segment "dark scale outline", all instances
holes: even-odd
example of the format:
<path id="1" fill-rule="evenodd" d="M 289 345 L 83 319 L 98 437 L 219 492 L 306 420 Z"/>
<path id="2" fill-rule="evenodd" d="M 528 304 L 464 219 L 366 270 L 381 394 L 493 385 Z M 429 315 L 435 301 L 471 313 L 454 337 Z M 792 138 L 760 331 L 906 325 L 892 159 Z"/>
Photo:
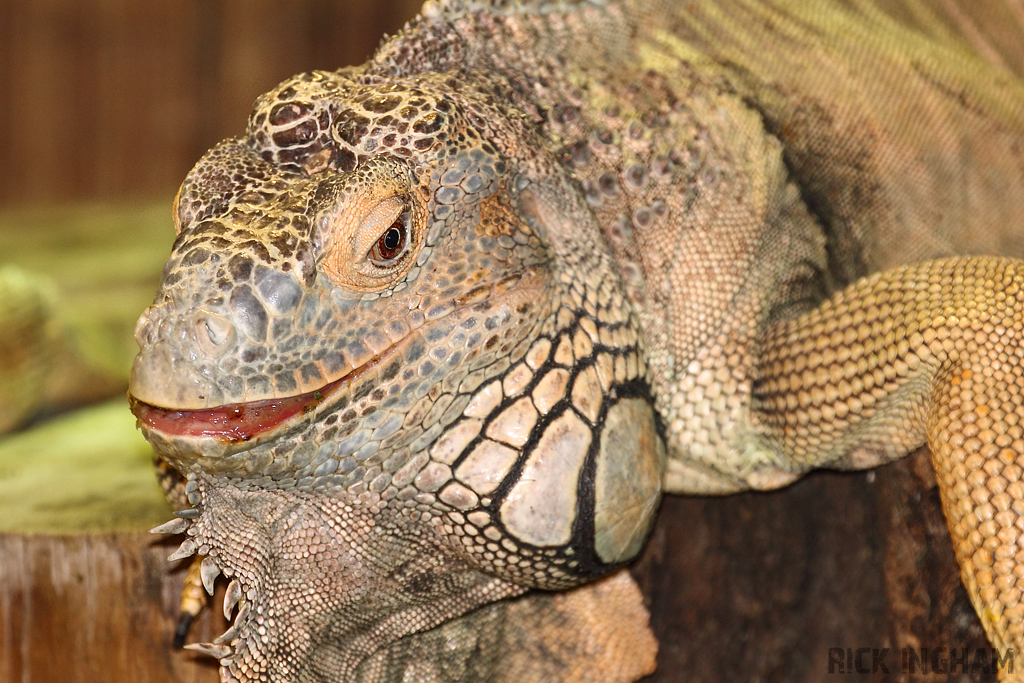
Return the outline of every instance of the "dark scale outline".
<path id="1" fill-rule="evenodd" d="M 546 415 L 539 416 L 517 458 L 498 486 L 491 494 L 479 496 L 490 501 L 488 505 L 481 504 L 470 510 L 456 510 L 438 499 L 438 505 L 444 507 L 443 517 L 454 526 L 463 526 L 472 522 L 459 523 L 449 516 L 455 511 L 464 518 L 475 511 L 486 511 L 492 525 L 522 553 L 512 553 L 499 542 L 488 538 L 479 548 L 489 542 L 498 543 L 508 555 L 517 554 L 534 566 L 539 562 L 546 562 L 548 566 L 540 571 L 547 571 L 553 566 L 566 576 L 551 575 L 539 582 L 548 588 L 576 585 L 582 580 L 603 575 L 629 562 L 605 563 L 596 555 L 594 519 L 596 464 L 606 417 L 609 410 L 625 398 L 642 398 L 653 406 L 653 398 L 649 384 L 643 375 L 619 383 L 614 381 L 605 396 L 595 425 L 572 405 L 571 395 L 573 384 L 580 373 L 595 365 L 599 354 L 606 353 L 614 357 L 624 357 L 631 352 L 640 356 L 642 352 L 636 343 L 621 348 L 592 341 L 592 351 L 587 359 L 567 367 L 553 362 L 554 352 L 561 337 L 566 335 L 571 341 L 582 328 L 579 321 L 584 317 L 590 318 L 598 328 L 613 331 L 630 325 L 631 319 L 609 324 L 600 321 L 577 309 L 572 324 L 549 334 L 538 335 L 534 342 L 547 338 L 551 346 L 550 353 L 524 388 L 515 397 L 506 397 L 483 419 L 479 433 L 469 441 L 451 465 L 452 481 L 462 483 L 454 473 L 483 440 L 494 440 L 486 436 L 487 427 L 506 409 L 523 398 L 529 396 L 547 372 L 559 368 L 569 371 L 565 394 Z M 526 543 L 508 530 L 500 520 L 500 509 L 511 490 L 520 480 L 525 464 L 550 424 L 568 411 L 574 412 L 590 429 L 592 437 L 577 480 L 576 512 L 569 543 L 555 548 Z M 537 581 L 530 570 L 509 565 L 496 567 L 480 553 L 462 549 L 477 562 L 489 565 L 496 570 Z M 502 381 L 516 364 L 524 361 L 525 357 L 518 360 L 504 373 L 486 382 Z M 656 419 L 657 436 L 664 443 L 664 426 Z M 450 430 L 468 418 L 461 416 L 445 428 Z"/>

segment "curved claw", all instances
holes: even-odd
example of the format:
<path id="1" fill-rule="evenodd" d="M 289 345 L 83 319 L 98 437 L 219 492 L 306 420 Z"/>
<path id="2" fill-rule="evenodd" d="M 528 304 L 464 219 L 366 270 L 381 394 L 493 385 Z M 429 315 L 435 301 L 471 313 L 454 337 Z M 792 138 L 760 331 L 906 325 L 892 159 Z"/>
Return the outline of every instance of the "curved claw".
<path id="1" fill-rule="evenodd" d="M 236 616 L 235 623 L 237 626 L 241 626 L 248 618 L 251 610 L 251 606 L 243 601 L 242 606 Z"/>
<path id="2" fill-rule="evenodd" d="M 177 550 L 168 557 L 168 561 L 170 562 L 186 558 L 192 556 L 197 551 L 198 547 L 194 540 L 188 538 L 181 544 Z"/>
<path id="3" fill-rule="evenodd" d="M 175 630 L 172 643 L 175 649 L 182 649 L 185 645 L 188 634 L 195 619 L 196 615 L 184 611 L 180 616 L 177 624 Z"/>
<path id="4" fill-rule="evenodd" d="M 223 607 L 225 618 L 230 619 L 231 613 L 236 605 L 239 601 L 242 595 L 240 583 L 236 580 L 232 580 L 229 584 L 227 588 L 224 600 Z"/>
<path id="5" fill-rule="evenodd" d="M 167 535 L 184 533 L 188 529 L 190 522 L 186 519 L 177 517 L 149 530 L 150 534 L 167 534 Z"/>
<path id="6" fill-rule="evenodd" d="M 179 609 L 180 615 L 174 637 L 174 646 L 179 649 L 183 647 L 192 624 L 208 603 L 202 584 L 201 572 L 202 564 L 199 557 L 195 557 L 190 565 L 184 581 Z"/>
<path id="7" fill-rule="evenodd" d="M 221 644 L 233 640 L 238 636 L 240 629 L 240 623 L 237 623 L 233 625 L 220 636 L 213 641 L 216 644 Z"/>
<path id="8" fill-rule="evenodd" d="M 220 573 L 220 569 L 210 557 L 206 555 L 201 562 L 200 571 L 201 580 L 204 587 L 208 594 L 212 596 L 214 592 L 214 583 L 217 577 Z"/>
<path id="9" fill-rule="evenodd" d="M 220 659 L 230 655 L 232 651 L 230 647 L 214 643 L 192 643 L 194 644 L 185 645 L 184 649 L 195 651 L 215 658 Z"/>

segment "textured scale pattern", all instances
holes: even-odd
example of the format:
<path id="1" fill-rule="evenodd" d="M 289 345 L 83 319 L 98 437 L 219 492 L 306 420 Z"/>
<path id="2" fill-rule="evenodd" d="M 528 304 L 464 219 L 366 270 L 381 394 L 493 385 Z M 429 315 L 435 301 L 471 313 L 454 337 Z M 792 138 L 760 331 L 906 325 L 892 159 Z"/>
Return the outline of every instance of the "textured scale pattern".
<path id="1" fill-rule="evenodd" d="M 804 317 L 780 326 L 767 341 L 755 398 L 779 450 L 792 454 L 792 462 L 844 468 L 867 468 L 900 456 L 927 438 L 932 453 L 945 511 L 965 582 L 994 646 L 1011 649 L 1024 640 L 1024 605 L 1020 605 L 1024 581 L 1024 546 L 1020 546 L 1024 506 L 1024 366 L 1024 263 L 992 258 L 937 260 L 864 279 Z"/>
<path id="2" fill-rule="evenodd" d="M 140 317 L 130 391 L 133 410 L 158 454 L 157 472 L 180 517 L 155 531 L 186 535 L 174 559 L 195 555 L 184 612 L 194 613 L 222 573 L 229 580 L 224 608 L 235 622 L 216 642 L 189 646 L 218 658 L 224 681 L 635 680 L 652 670 L 655 650 L 638 590 L 621 568 L 641 551 L 664 493 L 715 494 L 782 487 L 814 468 L 861 469 L 893 460 L 924 443 L 930 446 L 964 582 L 993 644 L 1024 651 L 1022 511 L 1021 277 L 1024 200 L 1024 86 L 959 45 L 926 38 L 869 2 L 706 0 L 687 2 L 428 2 L 421 15 L 363 66 L 296 75 L 259 99 L 243 134 L 210 150 L 184 180 L 174 205 L 175 242 L 153 305 Z M 949 257 L 987 251 L 1004 257 Z"/>

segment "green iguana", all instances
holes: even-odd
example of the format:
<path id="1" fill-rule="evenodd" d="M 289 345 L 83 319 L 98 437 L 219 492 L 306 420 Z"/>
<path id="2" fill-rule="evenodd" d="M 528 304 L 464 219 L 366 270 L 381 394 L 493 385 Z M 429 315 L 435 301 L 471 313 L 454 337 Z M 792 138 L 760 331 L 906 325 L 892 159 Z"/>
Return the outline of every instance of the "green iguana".
<path id="1" fill-rule="evenodd" d="M 1024 90 L 1019 79 L 955 43 L 925 37 L 865 0 L 474 2 L 434 3 L 361 67 L 297 75 L 258 100 L 244 135 L 217 145 L 189 172 L 173 205 L 177 237 L 154 304 L 140 317 L 130 389 L 132 408 L 153 447 L 180 517 L 157 530 L 188 535 L 173 557 L 202 556 L 193 573 L 209 588 L 221 572 L 231 577 L 224 610 L 240 609 L 228 634 L 198 648 L 219 658 L 225 681 L 595 680 L 575 664 L 560 671 L 557 638 L 585 625 L 595 603 L 610 611 L 587 646 L 606 680 L 632 680 L 650 669 L 650 660 L 616 669 L 614 653 L 652 650 L 644 630 L 607 638 L 637 599 L 626 576 L 596 585 L 604 597 L 570 606 L 571 597 L 498 602 L 533 589 L 570 590 L 620 569 L 641 551 L 663 493 L 714 494 L 782 487 L 814 468 L 867 469 L 929 444 L 962 577 L 993 646 L 1024 652 L 1024 319 L 1024 263 L 1016 261 L 1024 228 Z M 526 665 L 487 660 L 494 642 L 527 642 L 515 623 L 535 623 L 557 635 Z"/>

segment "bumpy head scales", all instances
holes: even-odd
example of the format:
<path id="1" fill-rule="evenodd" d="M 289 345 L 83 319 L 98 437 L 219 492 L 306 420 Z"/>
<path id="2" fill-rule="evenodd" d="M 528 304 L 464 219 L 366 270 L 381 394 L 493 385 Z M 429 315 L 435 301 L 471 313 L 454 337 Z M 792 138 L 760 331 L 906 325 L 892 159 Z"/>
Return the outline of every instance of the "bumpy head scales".
<path id="1" fill-rule="evenodd" d="M 142 429 L 164 459 L 191 477 L 185 491 L 196 511 L 180 555 L 197 552 L 209 557 L 203 580 L 220 571 L 233 578 L 228 598 L 245 602 L 230 632 L 209 650 L 236 680 L 302 680 L 354 671 L 367 656 L 390 642 L 529 587 L 564 588 L 607 573 L 638 553 L 658 504 L 665 455 L 651 404 L 637 326 L 583 198 L 496 82 L 454 71 L 387 78 L 351 72 L 306 74 L 283 84 L 258 102 L 245 138 L 224 142 L 206 155 L 185 180 L 174 208 L 178 235 L 154 304 L 140 317 L 130 393 Z"/>

